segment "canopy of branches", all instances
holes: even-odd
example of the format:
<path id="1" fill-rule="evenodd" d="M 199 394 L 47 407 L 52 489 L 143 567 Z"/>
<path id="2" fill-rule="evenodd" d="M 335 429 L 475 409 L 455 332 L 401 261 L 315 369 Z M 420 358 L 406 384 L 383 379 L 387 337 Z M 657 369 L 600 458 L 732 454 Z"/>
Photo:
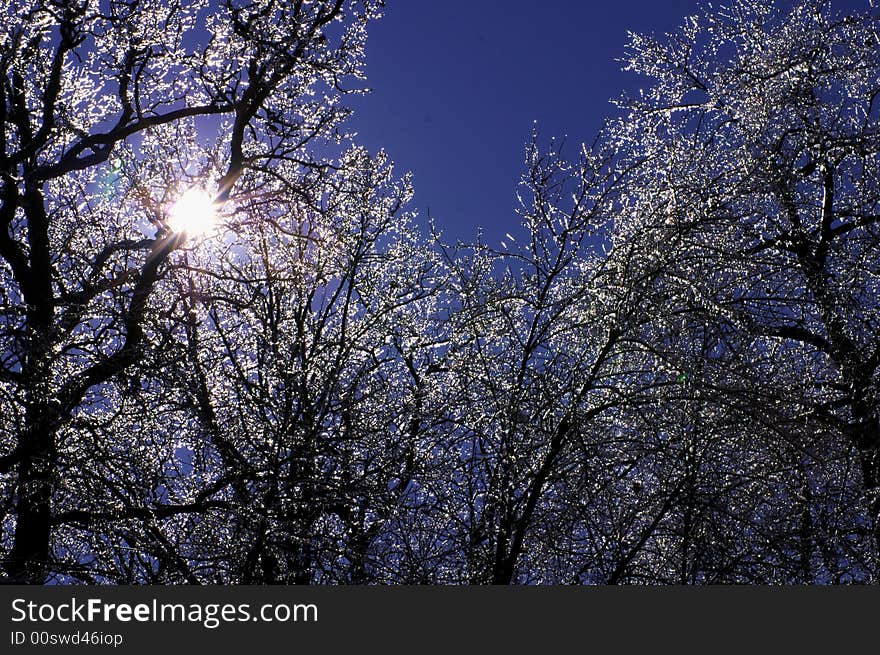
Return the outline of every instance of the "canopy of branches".
<path id="1" fill-rule="evenodd" d="M 346 95 L 360 88 L 366 31 L 382 10 L 382 0 L 16 0 L 0 16 L 0 556 L 6 579 L 34 583 L 463 583 L 652 584 L 877 582 L 880 564 L 880 14 L 839 15 L 822 1 L 735 0 L 692 17 L 664 39 L 632 34 L 625 63 L 644 82 L 641 94 L 625 98 L 593 144 L 572 153 L 532 135 L 519 190 L 520 228 L 499 247 L 480 242 L 450 244 L 418 227 L 409 177 L 396 175 L 385 153 L 369 153 L 345 133 Z"/>

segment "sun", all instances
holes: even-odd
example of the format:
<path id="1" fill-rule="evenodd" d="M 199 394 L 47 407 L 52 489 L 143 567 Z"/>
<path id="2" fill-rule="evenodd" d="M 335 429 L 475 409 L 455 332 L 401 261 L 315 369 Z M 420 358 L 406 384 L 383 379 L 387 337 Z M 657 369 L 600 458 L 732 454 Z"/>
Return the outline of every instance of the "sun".
<path id="1" fill-rule="evenodd" d="M 185 191 L 174 203 L 170 208 L 168 214 L 168 226 L 174 233 L 182 233 L 188 236 L 203 236 L 209 234 L 217 227 L 218 219 L 217 206 L 212 195 L 202 188 L 194 187 Z"/>

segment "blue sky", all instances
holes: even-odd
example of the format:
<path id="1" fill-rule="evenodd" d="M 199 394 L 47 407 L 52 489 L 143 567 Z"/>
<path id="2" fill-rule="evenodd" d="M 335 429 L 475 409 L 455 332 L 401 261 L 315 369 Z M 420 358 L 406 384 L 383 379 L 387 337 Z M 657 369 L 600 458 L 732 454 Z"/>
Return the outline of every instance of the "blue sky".
<path id="1" fill-rule="evenodd" d="M 472 239 L 481 226 L 488 243 L 494 243 L 518 225 L 515 209 L 515 190 L 523 159 L 523 149 L 536 119 L 543 137 L 568 135 L 571 142 L 591 141 L 613 108 L 608 102 L 626 89 L 638 89 L 639 77 L 621 71 L 617 59 L 623 55 L 627 31 L 663 33 L 673 30 L 702 4 L 694 0 L 402 0 L 389 0 L 385 17 L 372 27 L 367 47 L 367 84 L 374 92 L 353 101 L 356 112 L 349 125 L 360 134 L 358 140 L 372 150 L 385 147 L 400 172 L 413 170 L 416 188 L 415 206 L 424 217 L 429 211 L 448 239 Z M 867 6 L 867 0 L 836 0 L 833 5 L 842 9 Z"/>

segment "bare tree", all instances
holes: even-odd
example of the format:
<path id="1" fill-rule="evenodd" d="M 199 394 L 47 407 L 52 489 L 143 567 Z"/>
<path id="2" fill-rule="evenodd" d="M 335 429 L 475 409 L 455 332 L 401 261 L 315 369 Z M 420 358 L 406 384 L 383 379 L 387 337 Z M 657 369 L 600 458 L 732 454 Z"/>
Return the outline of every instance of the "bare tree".
<path id="1" fill-rule="evenodd" d="M 853 16 L 837 15 L 823 2 L 802 2 L 789 11 L 771 2 L 747 0 L 689 19 L 681 30 L 663 42 L 648 36 L 632 37 L 627 67 L 651 79 L 639 98 L 624 99 L 625 117 L 616 124 L 614 138 L 623 157 L 636 167 L 617 224 L 617 243 L 624 248 L 637 242 L 654 264 L 665 307 L 665 326 L 655 343 L 691 383 L 712 389 L 726 415 L 733 417 L 729 457 L 742 456 L 741 470 L 746 470 L 748 441 L 771 439 L 784 446 L 773 455 L 780 470 L 770 478 L 788 482 L 767 487 L 770 503 L 803 539 L 795 545 L 778 536 L 768 539 L 780 556 L 796 558 L 801 569 L 781 578 L 808 581 L 872 578 L 877 545 L 866 544 L 862 517 L 867 516 L 878 536 L 878 449 L 880 445 L 876 394 L 880 344 L 877 340 L 878 206 L 878 97 L 880 77 L 878 18 L 872 11 Z M 748 520 L 752 540 L 778 520 L 757 514 Z M 680 350 L 674 342 L 691 345 L 701 329 L 712 337 L 704 351 Z M 857 499 L 858 484 L 866 497 Z"/>
<path id="2" fill-rule="evenodd" d="M 374 547 L 424 458 L 419 449 L 424 369 L 432 347 L 433 300 L 437 292 L 437 262 L 417 237 L 403 208 L 410 194 L 408 182 L 395 183 L 385 159 L 372 160 L 361 150 L 352 150 L 342 158 L 340 169 L 312 187 L 311 204 L 276 193 L 278 204 L 260 201 L 252 208 L 257 218 L 239 241 L 229 244 L 215 272 L 198 283 L 181 347 L 188 348 L 186 394 L 197 418 L 197 429 L 186 436 L 186 448 L 197 456 L 200 469 L 186 476 L 180 495 L 226 500 L 225 512 L 201 520 L 183 553 L 187 559 L 222 581 L 252 583 L 375 582 Z"/>
<path id="3" fill-rule="evenodd" d="M 880 527 L 880 414 L 877 410 L 880 177 L 880 15 L 839 16 L 817 0 L 787 10 L 768 0 L 741 0 L 692 18 L 665 40 L 634 34 L 625 64 L 649 80 L 576 160 L 566 160 L 563 145 L 529 143 L 519 196 L 521 226 L 499 243 L 444 245 L 419 235 L 408 176 L 397 178 L 384 152 L 372 156 L 341 133 L 344 94 L 361 76 L 364 39 L 382 0 L 111 0 L 20 0 L 0 17 L 0 551 L 4 573 L 15 582 L 166 583 L 547 583 L 570 584 L 835 583 L 876 581 Z"/>
<path id="4" fill-rule="evenodd" d="M 52 571 L 58 550 L 52 535 L 67 521 L 77 518 L 82 492 L 60 475 L 89 462 L 80 424 L 113 409 L 113 384 L 163 338 L 146 333 L 151 317 L 175 299 L 156 293 L 188 236 L 169 223 L 168 206 L 189 184 L 214 185 L 216 200 L 234 214 L 237 196 L 252 196 L 281 163 L 297 163 L 306 170 L 314 163 L 306 143 L 329 136 L 345 113 L 336 100 L 349 80 L 359 75 L 366 21 L 375 16 L 379 2 L 199 2 L 18 0 L 0 19 L 0 203 L 0 252 L 3 295 L 0 338 L 3 417 L 4 568 L 13 580 L 42 583 Z M 207 147 L 198 140 L 210 132 L 217 135 Z"/>
<path id="5" fill-rule="evenodd" d="M 529 147 L 520 191 L 522 235 L 508 235 L 499 248 L 479 244 L 450 258 L 452 288 L 456 291 L 458 307 L 450 317 L 450 345 L 444 361 L 450 393 L 445 416 L 451 432 L 445 436 L 450 473 L 429 485 L 425 493 L 445 509 L 446 539 L 454 544 L 464 582 L 476 583 L 547 582 L 574 575 L 554 573 L 549 569 L 560 548 L 574 548 L 582 560 L 592 558 L 596 551 L 575 544 L 585 532 L 608 518 L 597 516 L 594 493 L 609 482 L 606 473 L 630 455 L 615 442 L 615 414 L 644 402 L 653 380 L 644 377 L 645 351 L 626 338 L 638 301 L 633 293 L 617 285 L 605 263 L 602 247 L 621 177 L 607 151 L 585 148 L 578 162 L 566 162 L 556 145 L 544 151 L 534 139 Z M 617 502 L 628 503 L 630 497 L 616 497 Z"/>

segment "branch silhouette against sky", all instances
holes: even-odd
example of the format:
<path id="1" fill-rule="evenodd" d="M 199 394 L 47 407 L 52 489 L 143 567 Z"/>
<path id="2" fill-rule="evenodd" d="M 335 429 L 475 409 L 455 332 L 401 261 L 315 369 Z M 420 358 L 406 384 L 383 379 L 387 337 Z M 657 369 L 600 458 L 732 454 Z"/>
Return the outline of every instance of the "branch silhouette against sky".
<path id="1" fill-rule="evenodd" d="M 877 583 L 880 564 L 880 11 L 868 2 L 729 0 L 724 3 L 451 2 L 354 0 L 14 0 L 0 18 L 0 573 L 5 583 L 50 584 L 794 584 Z"/>

